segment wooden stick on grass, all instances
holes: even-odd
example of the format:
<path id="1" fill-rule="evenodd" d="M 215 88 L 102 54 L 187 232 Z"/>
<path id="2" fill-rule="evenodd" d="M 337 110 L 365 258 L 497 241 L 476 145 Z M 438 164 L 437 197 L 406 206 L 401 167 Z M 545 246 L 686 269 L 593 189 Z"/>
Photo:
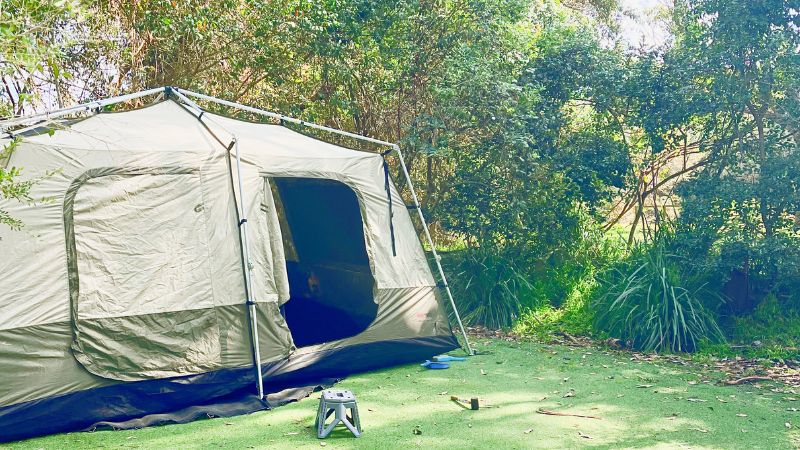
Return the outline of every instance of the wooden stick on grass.
<path id="1" fill-rule="evenodd" d="M 569 413 L 565 413 L 547 410 L 540 408 L 535 412 L 540 414 L 556 416 L 561 416 L 574 417 L 594 419 L 599 420 L 603 418 L 595 416 L 578 414 Z"/>

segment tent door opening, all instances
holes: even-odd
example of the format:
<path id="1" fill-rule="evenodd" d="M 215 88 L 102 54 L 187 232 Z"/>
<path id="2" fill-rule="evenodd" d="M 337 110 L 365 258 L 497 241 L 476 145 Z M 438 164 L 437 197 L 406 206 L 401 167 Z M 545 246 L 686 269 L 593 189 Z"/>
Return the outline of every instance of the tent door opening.
<path id="1" fill-rule="evenodd" d="M 374 279 L 371 272 L 365 242 L 361 210 L 355 192 L 344 183 L 327 179 L 274 177 L 270 182 L 281 229 L 289 283 L 290 299 L 282 305 L 281 310 L 296 346 L 303 347 L 337 340 L 356 335 L 367 329 L 378 315 L 373 293 Z"/>

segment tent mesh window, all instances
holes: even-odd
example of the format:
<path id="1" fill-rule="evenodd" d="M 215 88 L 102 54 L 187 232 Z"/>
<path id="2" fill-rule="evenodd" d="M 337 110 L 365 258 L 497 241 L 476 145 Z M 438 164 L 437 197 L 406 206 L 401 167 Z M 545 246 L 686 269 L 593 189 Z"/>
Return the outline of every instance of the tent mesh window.
<path id="1" fill-rule="evenodd" d="M 361 209 L 355 192 L 347 185 L 336 180 L 307 178 L 272 178 L 272 188 L 282 233 L 290 288 L 290 298 L 281 309 L 296 346 L 301 347 L 333 341 L 356 335 L 364 331 L 376 319 L 378 307 L 374 300 L 373 290 L 374 282 L 366 249 Z"/>

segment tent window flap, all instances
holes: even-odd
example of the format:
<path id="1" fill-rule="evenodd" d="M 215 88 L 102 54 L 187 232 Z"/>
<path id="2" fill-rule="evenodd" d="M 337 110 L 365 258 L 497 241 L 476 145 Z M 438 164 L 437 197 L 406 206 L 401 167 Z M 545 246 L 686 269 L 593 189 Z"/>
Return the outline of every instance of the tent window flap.
<path id="1" fill-rule="evenodd" d="M 75 357 L 90 372 L 103 377 L 128 381 L 200 373 L 218 367 L 220 362 L 220 343 L 210 279 L 209 255 L 200 176 L 195 170 L 170 167 L 143 169 L 102 168 L 92 170 L 75 180 L 65 196 L 64 210 Z"/>

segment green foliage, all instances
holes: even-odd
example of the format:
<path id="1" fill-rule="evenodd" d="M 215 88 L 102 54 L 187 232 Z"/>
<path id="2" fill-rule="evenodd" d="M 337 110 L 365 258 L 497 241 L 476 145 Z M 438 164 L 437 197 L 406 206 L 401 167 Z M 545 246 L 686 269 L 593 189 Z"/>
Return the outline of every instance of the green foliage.
<path id="1" fill-rule="evenodd" d="M 471 325 L 479 324 L 495 329 L 510 327 L 530 300 L 532 286 L 528 280 L 528 274 L 508 255 L 500 253 L 493 249 L 473 249 L 464 251 L 450 260 L 448 267 L 452 275 L 451 283 L 458 308 L 465 323 Z"/>
<path id="2" fill-rule="evenodd" d="M 701 349 L 701 353 L 722 357 L 744 356 L 750 358 L 761 358 L 776 359 L 797 358 L 800 352 L 800 308 L 796 302 L 791 299 L 781 299 L 771 293 L 760 303 L 750 315 L 739 317 L 732 317 L 724 323 L 724 329 L 730 341 L 734 346 L 724 344 L 712 345 L 704 345 Z"/>
<path id="3" fill-rule="evenodd" d="M 698 276 L 687 269 L 686 261 L 668 252 L 664 237 L 651 247 L 640 246 L 634 250 L 628 259 L 602 276 L 603 289 L 593 306 L 596 312 L 595 321 L 596 328 L 630 343 L 633 348 L 649 351 L 694 351 L 704 342 L 715 342 L 724 339 L 712 312 L 721 300 L 716 293 L 708 289 Z"/>
<path id="4" fill-rule="evenodd" d="M 744 274 L 745 286 L 738 289 L 750 293 L 748 300 L 729 303 L 734 313 L 746 312 L 770 292 L 787 293 L 800 285 L 800 170 L 800 147 L 797 140 L 797 118 L 800 111 L 800 98 L 796 94 L 800 84 L 800 32 L 797 26 L 800 13 L 790 2 L 771 0 L 752 2 L 703 0 L 677 2 L 673 11 L 677 43 L 660 59 L 647 58 L 639 77 L 653 81 L 643 84 L 641 121 L 655 148 L 671 141 L 686 139 L 687 134 L 698 136 L 698 148 L 704 155 L 699 169 L 677 187 L 682 208 L 678 224 L 678 241 L 675 248 L 696 270 L 712 274 L 718 289 L 735 273 Z"/>
<path id="5" fill-rule="evenodd" d="M 548 303 L 541 303 L 536 306 L 525 309 L 513 326 L 513 331 L 520 336 L 533 336 L 540 339 L 546 339 L 556 333 L 563 332 L 575 335 L 591 336 L 595 335 L 593 322 L 595 313 L 589 301 L 590 294 L 595 288 L 593 279 L 587 278 L 579 285 L 574 288 L 562 305 L 555 307 Z"/>
<path id="6" fill-rule="evenodd" d="M 434 91 L 438 96 L 437 108 L 410 132 L 414 143 L 429 142 L 426 152 L 447 157 L 453 168 L 444 185 L 452 187 L 442 191 L 432 210 L 434 220 L 475 247 L 495 246 L 532 266 L 539 275 L 541 266 L 563 267 L 582 241 L 581 231 L 585 210 L 596 214 L 600 205 L 611 198 L 614 189 L 623 186 L 630 159 L 619 132 L 607 126 L 610 119 L 608 108 L 592 100 L 580 107 L 573 107 L 573 102 L 609 95 L 619 62 L 612 53 L 603 49 L 589 23 L 572 18 L 559 8 L 543 6 L 536 9 L 533 31 L 520 32 L 511 22 L 496 32 L 503 39 L 461 46 Z"/>
<path id="7" fill-rule="evenodd" d="M 5 146 L 0 153 L 0 200 L 10 199 L 22 202 L 30 202 L 32 199 L 29 194 L 31 188 L 35 182 L 31 180 L 20 181 L 18 178 L 22 171 L 16 167 L 6 167 L 4 162 L 10 156 L 19 141 L 15 139 Z M 12 216 L 6 211 L 0 208 L 0 225 L 6 225 L 13 229 L 20 229 L 24 224 L 18 219 Z"/>
<path id="8" fill-rule="evenodd" d="M 558 332 L 599 337 L 605 333 L 594 329 L 594 321 L 595 311 L 591 302 L 598 288 L 597 273 L 606 270 L 621 260 L 626 255 L 625 242 L 622 236 L 614 231 L 604 232 L 587 218 L 583 223 L 580 242 L 568 257 L 551 261 L 551 265 L 539 267 L 531 276 L 533 288 L 531 305 L 524 310 L 514 325 L 514 332 L 520 335 L 545 339 Z"/>

